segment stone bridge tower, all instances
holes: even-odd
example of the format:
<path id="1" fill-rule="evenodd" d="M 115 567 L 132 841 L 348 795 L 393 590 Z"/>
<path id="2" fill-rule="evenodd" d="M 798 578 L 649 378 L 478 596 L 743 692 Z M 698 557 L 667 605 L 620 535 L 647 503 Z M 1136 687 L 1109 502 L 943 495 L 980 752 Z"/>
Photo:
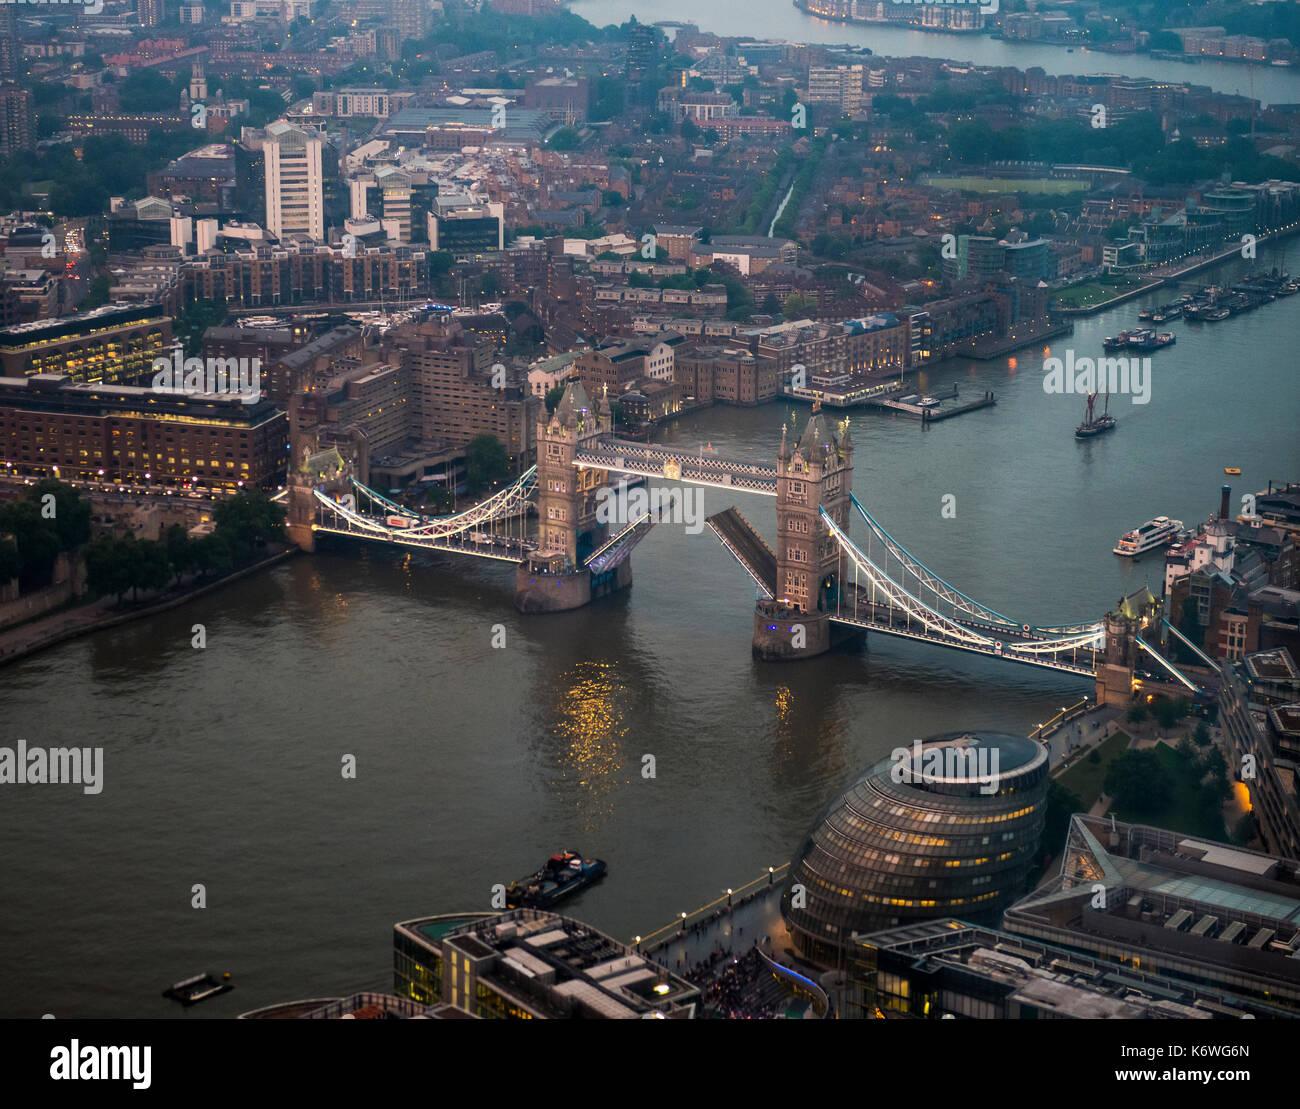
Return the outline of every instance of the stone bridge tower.
<path id="1" fill-rule="evenodd" d="M 837 525 L 848 531 L 854 448 L 846 425 L 838 429 L 825 413 L 815 409 L 797 443 L 791 448 L 784 433 L 778 455 L 777 504 L 778 531 L 776 597 L 771 601 L 759 601 L 755 617 L 754 653 L 758 657 L 777 660 L 804 658 L 823 653 L 833 645 L 829 616 L 839 600 L 839 546 L 819 514 L 823 506 Z"/>
<path id="2" fill-rule="evenodd" d="M 607 483 L 607 472 L 573 465 L 578 451 L 594 446 L 596 439 L 611 432 L 610 410 L 603 397 L 594 405 L 580 381 L 568 383 L 554 413 L 537 426 L 537 467 L 538 550 L 518 567 L 516 589 L 516 607 L 525 612 L 553 612 L 570 610 L 631 583 L 631 568 L 629 560 L 594 580 L 584 562 L 608 537 L 608 527 L 597 519 L 598 493 Z"/>
<path id="3" fill-rule="evenodd" d="M 1135 639 L 1148 627 L 1158 628 L 1163 603 L 1145 587 L 1120 599 L 1115 609 L 1104 615 L 1105 647 L 1098 659 L 1096 669 L 1096 700 L 1099 705 L 1126 706 L 1132 701 L 1134 675 L 1140 649 Z"/>
<path id="4" fill-rule="evenodd" d="M 285 526 L 288 540 L 307 552 L 315 550 L 315 525 L 317 508 L 314 492 L 318 488 L 332 496 L 337 497 L 349 492 L 352 468 L 334 446 L 322 447 L 319 443 L 316 425 L 310 423 L 311 413 L 302 408 L 301 395 L 296 394 L 289 400 L 290 447 L 287 480 L 287 511 Z"/>

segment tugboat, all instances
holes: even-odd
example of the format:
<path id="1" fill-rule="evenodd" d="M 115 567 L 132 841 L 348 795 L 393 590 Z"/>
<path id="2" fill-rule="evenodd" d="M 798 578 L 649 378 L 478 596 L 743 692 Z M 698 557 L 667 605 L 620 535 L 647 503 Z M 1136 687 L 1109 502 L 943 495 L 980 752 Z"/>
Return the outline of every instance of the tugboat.
<path id="1" fill-rule="evenodd" d="M 510 884 L 506 891 L 507 908 L 547 908 L 573 895 L 604 877 L 607 867 L 603 860 L 583 858 L 576 850 L 551 855 L 541 869 Z"/>
<path id="2" fill-rule="evenodd" d="M 1095 416 L 1095 401 L 1098 395 L 1096 392 L 1088 394 L 1086 416 L 1085 421 L 1076 427 L 1075 437 L 1080 439 L 1094 437 L 1115 428 L 1117 424 L 1115 417 L 1109 415 L 1108 410 L 1109 393 L 1107 392 L 1103 415 Z"/>

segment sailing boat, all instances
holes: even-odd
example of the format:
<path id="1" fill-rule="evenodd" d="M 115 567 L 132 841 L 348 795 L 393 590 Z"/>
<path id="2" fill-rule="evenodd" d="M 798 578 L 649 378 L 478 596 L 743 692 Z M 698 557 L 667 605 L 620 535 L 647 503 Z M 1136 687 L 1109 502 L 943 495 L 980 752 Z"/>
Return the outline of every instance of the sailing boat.
<path id="1" fill-rule="evenodd" d="M 1095 417 L 1095 401 L 1099 393 L 1095 392 L 1088 394 L 1085 421 L 1076 427 L 1075 438 L 1087 438 L 1094 437 L 1115 428 L 1117 422 L 1115 418 L 1108 413 L 1109 391 L 1105 395 L 1105 402 L 1103 414 Z"/>

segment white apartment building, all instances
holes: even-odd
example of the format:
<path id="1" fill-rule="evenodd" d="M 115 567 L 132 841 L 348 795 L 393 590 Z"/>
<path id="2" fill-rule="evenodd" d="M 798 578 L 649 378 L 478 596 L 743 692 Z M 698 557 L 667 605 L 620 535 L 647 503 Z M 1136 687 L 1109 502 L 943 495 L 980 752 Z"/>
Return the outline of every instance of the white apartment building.
<path id="1" fill-rule="evenodd" d="M 324 208 L 322 162 L 323 140 L 318 132 L 301 129 L 282 121 L 275 121 L 265 129 L 266 224 L 269 231 L 278 238 L 303 237 L 318 241 L 324 241 Z"/>

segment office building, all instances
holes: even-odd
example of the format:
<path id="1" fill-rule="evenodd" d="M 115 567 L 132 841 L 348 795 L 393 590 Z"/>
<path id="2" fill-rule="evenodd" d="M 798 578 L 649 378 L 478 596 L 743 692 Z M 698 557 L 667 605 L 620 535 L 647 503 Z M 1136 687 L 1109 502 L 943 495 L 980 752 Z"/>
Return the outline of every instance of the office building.
<path id="1" fill-rule="evenodd" d="M 0 329 L 0 373 L 9 378 L 41 374 L 58 374 L 77 382 L 129 383 L 150 373 L 154 358 L 172 355 L 172 320 L 158 303 L 134 306 L 109 305 L 71 316 L 35 321 Z"/>
<path id="2" fill-rule="evenodd" d="M 1048 1020 L 1089 1019 L 1272 1019 L 1293 1015 L 1280 1008 L 1204 985 L 1163 977 L 1138 967 L 1117 968 L 1108 961 L 991 928 L 946 919 L 856 936 L 848 953 L 843 1017 L 856 1018 Z"/>
<path id="3" fill-rule="evenodd" d="M 1078 814 L 1073 816 L 1058 874 L 1007 909 L 1001 927 L 1014 934 L 1078 951 L 1121 968 L 1138 970 L 1223 991 L 1292 1010 L 1300 1008 L 1300 862 L 1156 828 Z"/>
<path id="4" fill-rule="evenodd" d="M 266 225 L 269 231 L 278 238 L 295 237 L 319 241 L 324 240 L 324 205 L 322 160 L 323 140 L 319 133 L 295 127 L 283 121 L 275 121 L 265 128 Z"/>
<path id="5" fill-rule="evenodd" d="M 21 472 L 32 476 L 145 484 L 176 485 L 191 481 L 212 487 L 273 486 L 282 480 L 287 459 L 288 429 L 284 414 L 266 399 L 247 405 L 238 395 L 192 395 L 161 393 L 147 387 L 77 383 L 58 375 L 37 375 L 24 378 L 0 378 L 0 455 Z"/>
<path id="6" fill-rule="evenodd" d="M 501 442 L 517 466 L 536 453 L 535 429 L 542 401 L 529 393 L 526 372 L 498 361 L 493 342 L 470 335 L 450 314 L 431 312 L 392 331 L 385 337 L 384 350 L 387 360 L 408 366 L 413 407 L 412 426 L 421 439 L 462 448 L 479 434 L 492 434 Z"/>
<path id="7" fill-rule="evenodd" d="M 647 957 L 587 925 L 548 911 L 519 909 L 494 915 L 468 914 L 422 918 L 395 925 L 394 954 L 396 993 L 431 1006 L 443 1002 L 481 1019 L 692 1019 L 699 1000 L 699 989 Z"/>
<path id="8" fill-rule="evenodd" d="M 821 965 L 836 966 L 853 934 L 943 917 L 957 917 L 977 923 L 996 923 L 1000 912 L 1020 894 L 1036 857 L 1045 815 L 1048 763 L 1047 748 L 1021 736 L 985 732 L 945 734 L 901 747 L 854 782 L 822 812 L 793 859 L 781 908 L 800 955 Z"/>

